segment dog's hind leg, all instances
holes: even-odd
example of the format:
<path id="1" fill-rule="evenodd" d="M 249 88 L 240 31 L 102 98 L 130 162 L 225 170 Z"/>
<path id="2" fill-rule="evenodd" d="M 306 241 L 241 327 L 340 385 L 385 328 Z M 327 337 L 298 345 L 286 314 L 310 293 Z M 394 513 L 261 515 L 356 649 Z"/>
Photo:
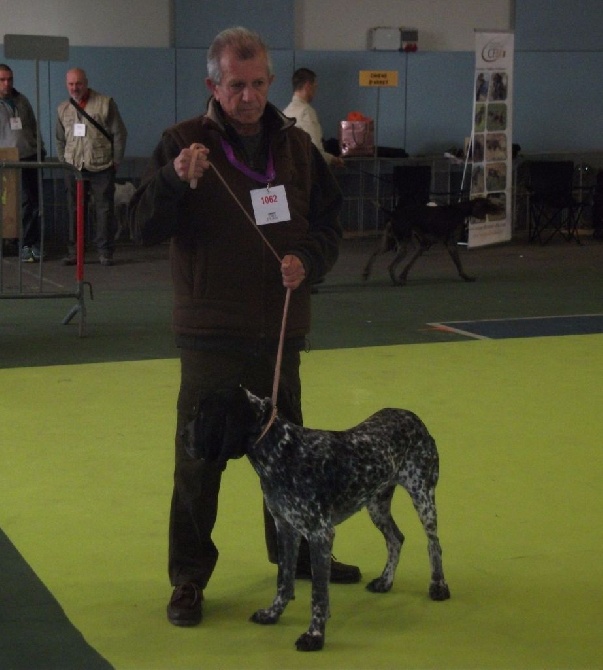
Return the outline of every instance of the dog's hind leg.
<path id="1" fill-rule="evenodd" d="M 278 548 L 278 563 L 277 592 L 271 606 L 267 608 L 258 610 L 250 617 L 251 622 L 262 624 L 273 624 L 277 622 L 290 600 L 294 598 L 295 572 L 299 547 L 301 536 L 293 527 L 275 516 L 275 523 L 277 528 Z"/>
<path id="2" fill-rule="evenodd" d="M 453 240 L 446 244 L 448 252 L 452 259 L 457 269 L 459 276 L 463 279 L 468 282 L 472 282 L 476 281 L 476 277 L 468 274 L 464 270 L 460 258 L 456 241 Z"/>
<path id="3" fill-rule="evenodd" d="M 431 486 L 425 480 L 422 487 L 405 487 L 410 495 L 428 539 L 428 551 L 431 570 L 431 580 L 429 594 L 432 600 L 445 600 L 450 598 L 450 591 L 444 577 L 442 561 L 442 552 L 437 532 L 437 513 L 435 501 L 435 481 Z"/>
<path id="4" fill-rule="evenodd" d="M 404 536 L 397 526 L 391 514 L 391 502 L 395 490 L 395 486 L 389 489 L 377 499 L 370 502 L 367 507 L 371 520 L 384 536 L 387 548 L 387 560 L 382 574 L 377 578 L 371 581 L 366 587 L 368 591 L 384 593 L 390 590 L 392 586 L 396 569 L 399 561 L 402 546 L 404 542 Z"/>

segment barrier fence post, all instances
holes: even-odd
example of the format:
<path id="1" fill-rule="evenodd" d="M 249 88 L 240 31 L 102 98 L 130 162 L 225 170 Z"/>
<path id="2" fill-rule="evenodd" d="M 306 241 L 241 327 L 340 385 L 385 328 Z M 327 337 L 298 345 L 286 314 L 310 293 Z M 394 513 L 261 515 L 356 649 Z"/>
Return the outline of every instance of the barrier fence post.
<path id="1" fill-rule="evenodd" d="M 84 228 L 84 190 L 81 172 L 69 164 L 61 162 L 45 161 L 8 161 L 0 160 L 0 179 L 5 169 L 14 169 L 19 170 L 31 168 L 41 169 L 54 169 L 67 170 L 73 173 L 76 183 L 76 286 L 75 291 L 61 291 L 45 292 L 43 275 L 44 263 L 43 255 L 40 259 L 40 284 L 37 291 L 25 290 L 22 283 L 22 264 L 20 254 L 17 260 L 19 276 L 18 290 L 5 290 L 2 279 L 4 259 L 0 249 L 0 299 L 75 298 L 77 302 L 63 319 L 62 323 L 66 325 L 72 320 L 75 315 L 79 313 L 79 336 L 85 336 L 86 320 L 86 307 L 84 297 L 84 287 L 88 285 L 92 298 L 92 288 L 89 282 L 84 282 L 84 253 L 85 249 Z M 19 215 L 18 237 L 22 242 L 22 221 Z M 38 196 L 43 199 L 43 192 Z M 0 206 L 0 215 L 2 210 Z"/>

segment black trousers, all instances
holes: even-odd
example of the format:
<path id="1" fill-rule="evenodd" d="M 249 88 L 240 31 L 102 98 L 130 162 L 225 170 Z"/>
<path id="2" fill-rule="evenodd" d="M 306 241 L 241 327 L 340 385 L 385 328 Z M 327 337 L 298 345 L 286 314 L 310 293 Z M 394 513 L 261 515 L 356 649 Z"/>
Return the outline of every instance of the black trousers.
<path id="1" fill-rule="evenodd" d="M 205 589 L 215 567 L 219 552 L 212 539 L 212 533 L 218 513 L 218 500 L 223 469 L 189 457 L 179 436 L 181 430 L 194 416 L 200 399 L 218 389 L 241 385 L 260 397 L 271 397 L 277 353 L 260 350 L 256 352 L 235 352 L 195 351 L 184 348 L 181 352 L 181 383 L 178 400 L 175 457 L 174 486 L 170 514 L 168 572 L 173 586 L 190 581 Z M 291 421 L 302 424 L 301 387 L 299 374 L 300 354 L 298 350 L 283 352 L 279 391 L 277 402 L 280 412 Z M 277 553 L 276 529 L 272 519 L 264 504 L 265 534 L 269 560 L 276 563 Z"/>
<path id="2" fill-rule="evenodd" d="M 22 242 L 23 246 L 39 246 L 41 237 L 41 225 L 39 209 L 38 171 L 36 168 L 21 168 L 22 208 Z M 37 161 L 37 155 L 21 159 L 24 161 Z"/>

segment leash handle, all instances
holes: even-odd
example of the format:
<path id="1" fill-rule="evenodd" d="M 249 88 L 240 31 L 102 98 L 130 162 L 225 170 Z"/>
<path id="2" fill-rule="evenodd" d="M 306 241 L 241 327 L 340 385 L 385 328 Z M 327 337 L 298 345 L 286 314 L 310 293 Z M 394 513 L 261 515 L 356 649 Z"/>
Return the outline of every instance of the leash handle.
<path id="1" fill-rule="evenodd" d="M 197 188 L 198 180 L 194 176 L 194 171 L 196 164 L 198 158 L 201 152 L 202 145 L 198 143 L 194 143 L 189 146 L 192 154 L 187 177 L 189 182 L 190 188 L 195 189 Z"/>

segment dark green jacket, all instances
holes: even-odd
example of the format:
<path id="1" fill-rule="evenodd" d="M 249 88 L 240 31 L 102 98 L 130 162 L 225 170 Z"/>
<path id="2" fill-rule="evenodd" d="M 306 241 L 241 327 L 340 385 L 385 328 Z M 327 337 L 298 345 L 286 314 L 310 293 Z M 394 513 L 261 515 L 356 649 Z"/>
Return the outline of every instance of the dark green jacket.
<path id="1" fill-rule="evenodd" d="M 230 164 L 222 147 L 221 137 L 234 144 L 237 157 L 242 158 L 236 147 L 236 138 L 229 134 L 222 121 L 219 105 L 212 98 L 206 115 L 187 120 L 166 130 L 152 157 L 151 163 L 131 204 L 131 218 L 140 240 L 146 244 L 156 244 L 171 238 L 171 260 L 174 291 L 173 327 L 177 334 L 199 337 L 279 338 L 285 295 L 279 263 L 217 175 L 217 170 L 253 218 L 250 190 L 262 186 Z M 341 233 L 339 217 L 342 201 L 341 192 L 331 172 L 305 132 L 299 129 L 275 107 L 269 104 L 263 118 L 273 155 L 276 172 L 275 185 L 285 185 L 291 221 L 261 226 L 261 230 L 280 257 L 290 253 L 298 256 L 306 268 L 306 280 L 292 294 L 287 323 L 286 338 L 304 337 L 310 329 L 310 296 L 312 283 L 325 275 L 336 261 Z M 176 175 L 172 162 L 180 151 L 195 142 L 209 147 L 209 160 L 215 168 L 207 171 L 194 190 Z"/>

